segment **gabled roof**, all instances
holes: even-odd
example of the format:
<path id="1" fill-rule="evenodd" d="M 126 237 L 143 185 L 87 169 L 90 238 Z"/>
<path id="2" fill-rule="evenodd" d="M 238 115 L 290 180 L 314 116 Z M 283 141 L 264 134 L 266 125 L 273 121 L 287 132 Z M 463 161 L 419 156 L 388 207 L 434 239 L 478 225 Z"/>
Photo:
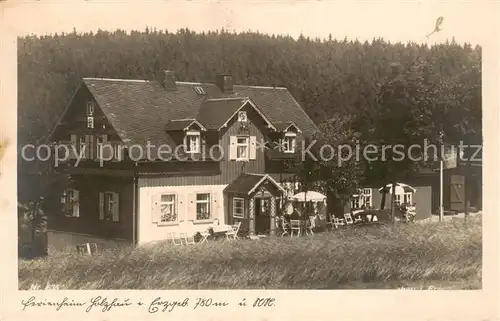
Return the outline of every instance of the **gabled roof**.
<path id="1" fill-rule="evenodd" d="M 156 81 L 91 78 L 84 78 L 83 83 L 89 90 L 123 141 L 129 144 L 144 144 L 148 141 L 157 145 L 174 143 L 166 130 L 166 126 L 182 126 L 186 123 L 174 124 L 176 120 L 182 120 L 195 119 L 208 129 L 215 129 L 220 123 L 224 124 L 223 118 L 230 117 L 242 104 L 246 100 L 254 104 L 269 122 L 273 124 L 279 122 L 293 122 L 307 135 L 312 135 L 318 130 L 314 123 L 285 87 L 265 87 L 234 85 L 232 93 L 223 93 L 215 84 L 207 83 L 176 82 L 176 90 L 166 90 Z M 194 85 L 202 88 L 207 95 L 199 95 L 193 89 Z"/>
<path id="2" fill-rule="evenodd" d="M 284 193 L 285 192 L 283 188 L 269 175 L 265 174 L 252 174 L 246 173 L 242 174 L 224 189 L 224 192 L 236 193 L 249 195 L 253 193 L 263 182 L 267 180 L 271 182 L 277 189 Z"/>
<path id="3" fill-rule="evenodd" d="M 205 126 L 204 126 L 194 119 L 173 119 L 175 120 L 170 120 L 165 127 L 166 130 L 169 131 L 183 130 L 187 130 L 194 124 L 201 128 L 200 129 L 204 131 L 206 130 Z"/>
<path id="4" fill-rule="evenodd" d="M 276 130 L 284 132 L 285 131 L 286 131 L 291 127 L 295 127 L 298 132 L 302 132 L 301 131 L 300 127 L 294 122 L 292 121 L 279 121 L 274 123 Z"/>

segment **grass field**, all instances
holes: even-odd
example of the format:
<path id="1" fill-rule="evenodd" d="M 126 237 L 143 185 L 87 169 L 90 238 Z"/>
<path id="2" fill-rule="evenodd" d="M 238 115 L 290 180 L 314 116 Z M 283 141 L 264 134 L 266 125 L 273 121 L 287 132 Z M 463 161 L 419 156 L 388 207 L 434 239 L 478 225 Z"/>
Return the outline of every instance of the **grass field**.
<path id="1" fill-rule="evenodd" d="M 41 288 L 54 287 L 64 289 L 224 289 L 291 289 L 400 288 L 481 289 L 482 234 L 481 229 L 481 216 L 468 219 L 467 225 L 462 218 L 443 223 L 411 224 L 396 226 L 379 226 L 339 229 L 332 232 L 319 233 L 311 237 L 291 238 L 272 238 L 257 240 L 225 241 L 189 246 L 174 246 L 164 243 L 134 249 L 126 248 L 107 251 L 93 257 L 58 253 L 47 258 L 29 261 L 19 260 L 19 289 L 28 289 L 34 285 Z"/>

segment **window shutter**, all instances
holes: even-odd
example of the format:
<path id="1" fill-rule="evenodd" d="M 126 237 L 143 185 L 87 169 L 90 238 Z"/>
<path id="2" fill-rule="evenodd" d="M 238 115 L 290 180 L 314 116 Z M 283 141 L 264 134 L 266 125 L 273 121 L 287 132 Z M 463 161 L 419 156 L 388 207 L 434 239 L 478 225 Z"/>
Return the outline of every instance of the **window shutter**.
<path id="1" fill-rule="evenodd" d="M 184 217 L 180 217 L 179 220 L 180 222 L 181 220 L 188 221 L 190 220 L 195 221 L 196 219 L 196 194 L 194 193 L 188 193 L 186 203 L 187 201 L 187 205 L 186 207 L 187 211 Z"/>
<path id="2" fill-rule="evenodd" d="M 256 136 L 250 136 L 249 153 L 249 159 L 251 160 L 255 160 L 256 158 Z"/>
<path id="3" fill-rule="evenodd" d="M 99 218 L 100 220 L 104 220 L 104 194 L 103 192 L 99 192 Z"/>
<path id="4" fill-rule="evenodd" d="M 217 199 L 216 198 L 217 193 L 211 193 L 210 196 L 211 200 L 210 209 L 211 215 L 211 219 L 218 218 L 219 216 L 219 203 Z"/>
<path id="5" fill-rule="evenodd" d="M 95 136 L 91 135 L 89 135 L 87 136 L 89 147 L 89 158 L 92 159 L 97 155 L 94 149 L 95 149 L 95 140 L 96 140 Z"/>
<path id="6" fill-rule="evenodd" d="M 112 193 L 113 197 L 114 204 L 113 209 L 113 221 L 118 222 L 119 220 L 119 203 L 120 205 L 119 198 L 119 193 L 114 192 Z"/>
<path id="7" fill-rule="evenodd" d="M 161 195 L 159 194 L 155 194 L 157 195 L 153 195 L 151 199 L 152 199 L 151 211 L 152 223 L 158 223 L 160 218 L 160 201 Z"/>
<path id="8" fill-rule="evenodd" d="M 77 140 L 77 136 L 73 134 L 71 136 L 71 144 L 69 152 L 69 158 L 72 159 L 76 158 L 76 152 Z"/>
<path id="9" fill-rule="evenodd" d="M 237 137 L 235 136 L 230 136 L 229 156 L 229 159 L 232 160 L 236 160 L 237 156 Z"/>
<path id="10" fill-rule="evenodd" d="M 186 206 L 184 196 L 185 198 L 184 194 L 175 194 L 175 212 L 177 216 L 177 221 L 183 220 L 187 220 L 186 213 Z"/>
<path id="11" fill-rule="evenodd" d="M 73 193 L 73 198 L 74 196 L 73 202 L 74 200 L 73 207 L 73 216 L 78 217 L 79 217 L 79 192 L 78 190 L 74 190 Z"/>

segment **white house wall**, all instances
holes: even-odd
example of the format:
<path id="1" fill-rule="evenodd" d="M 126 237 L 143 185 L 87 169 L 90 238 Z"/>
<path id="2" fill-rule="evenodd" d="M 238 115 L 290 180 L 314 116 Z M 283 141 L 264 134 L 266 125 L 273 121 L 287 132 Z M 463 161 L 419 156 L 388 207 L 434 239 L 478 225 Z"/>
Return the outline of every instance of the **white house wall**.
<path id="1" fill-rule="evenodd" d="M 181 233 L 183 228 L 181 221 L 186 222 L 191 219 L 196 216 L 196 193 L 211 193 L 211 205 L 212 221 L 205 221 L 201 222 L 193 220 L 195 231 L 204 231 L 212 224 L 214 219 L 218 219 L 220 225 L 225 223 L 223 190 L 228 185 L 191 185 L 189 186 L 143 186 L 139 187 L 139 205 L 138 222 L 137 231 L 138 229 L 137 242 L 141 244 L 167 239 L 169 233 Z M 177 198 L 176 202 L 178 217 L 178 222 L 169 224 L 155 223 L 153 216 L 153 197 L 160 194 L 175 194 Z M 194 194 L 194 200 L 191 198 Z"/>

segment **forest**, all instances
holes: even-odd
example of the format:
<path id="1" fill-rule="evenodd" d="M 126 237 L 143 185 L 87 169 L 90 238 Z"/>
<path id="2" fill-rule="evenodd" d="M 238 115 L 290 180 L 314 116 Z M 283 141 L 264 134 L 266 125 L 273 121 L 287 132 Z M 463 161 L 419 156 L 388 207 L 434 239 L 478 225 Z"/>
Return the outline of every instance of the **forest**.
<path id="1" fill-rule="evenodd" d="M 391 43 L 381 38 L 363 42 L 345 39 L 313 39 L 301 36 L 297 39 L 281 35 L 269 35 L 252 32 L 234 33 L 223 30 L 199 33 L 184 29 L 173 32 L 148 28 L 144 31 L 110 31 L 64 33 L 45 36 L 26 36 L 18 39 L 18 145 L 43 143 L 83 77 L 123 78 L 128 79 L 155 79 L 155 74 L 164 69 L 175 70 L 179 81 L 213 82 L 217 73 L 231 73 L 236 84 L 287 87 L 317 124 L 330 124 L 330 130 L 341 131 L 346 136 L 346 125 L 351 139 L 353 135 L 364 143 L 383 142 L 398 134 L 398 141 L 407 141 L 428 137 L 434 141 L 438 139 L 455 142 L 468 133 L 481 133 L 481 47 L 455 43 L 453 39 L 446 43 L 431 46 L 414 43 Z M 20 181 L 32 165 L 20 161 Z M 396 134 L 391 125 L 411 124 Z M 394 77 L 395 64 L 400 78 Z M 341 125 L 331 128 L 337 120 Z M 411 132 L 412 138 L 402 139 Z"/>

